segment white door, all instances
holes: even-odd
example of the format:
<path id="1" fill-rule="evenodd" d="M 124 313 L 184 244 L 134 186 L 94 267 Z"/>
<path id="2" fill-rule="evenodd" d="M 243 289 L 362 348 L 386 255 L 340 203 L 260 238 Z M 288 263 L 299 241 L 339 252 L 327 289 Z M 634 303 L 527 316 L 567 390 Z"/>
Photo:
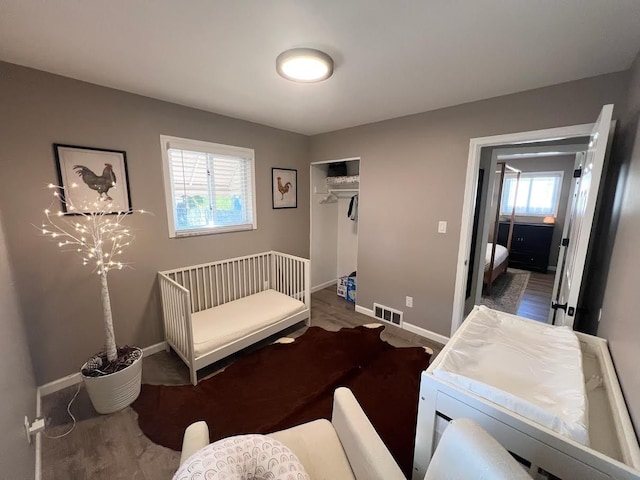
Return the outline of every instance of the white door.
<path id="1" fill-rule="evenodd" d="M 594 125 L 587 151 L 582 159 L 581 172 L 574 190 L 574 194 L 570 200 L 570 214 L 565 226 L 559 257 L 559 268 L 556 274 L 552 296 L 552 307 L 550 315 L 551 324 L 573 326 L 575 315 L 585 264 L 594 217 L 596 204 L 605 160 L 613 110 L 613 105 L 605 105 Z"/>

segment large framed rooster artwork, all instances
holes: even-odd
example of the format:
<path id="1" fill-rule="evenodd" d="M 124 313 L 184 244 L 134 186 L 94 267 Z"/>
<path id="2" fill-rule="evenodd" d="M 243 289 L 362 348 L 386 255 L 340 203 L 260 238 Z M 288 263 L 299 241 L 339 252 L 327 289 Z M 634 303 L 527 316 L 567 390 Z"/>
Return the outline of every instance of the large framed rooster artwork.
<path id="1" fill-rule="evenodd" d="M 64 194 L 69 202 L 62 202 L 63 211 L 67 214 L 82 213 L 92 213 L 96 211 L 104 211 L 114 214 L 131 211 L 131 204 L 125 151 L 60 144 L 53 145 L 58 170 L 59 186 L 64 188 Z M 67 204 L 73 205 L 77 211 L 68 211 Z"/>
<path id="2" fill-rule="evenodd" d="M 293 169 L 279 168 L 272 168 L 272 203 L 274 209 L 285 208 L 297 208 L 297 170 Z"/>

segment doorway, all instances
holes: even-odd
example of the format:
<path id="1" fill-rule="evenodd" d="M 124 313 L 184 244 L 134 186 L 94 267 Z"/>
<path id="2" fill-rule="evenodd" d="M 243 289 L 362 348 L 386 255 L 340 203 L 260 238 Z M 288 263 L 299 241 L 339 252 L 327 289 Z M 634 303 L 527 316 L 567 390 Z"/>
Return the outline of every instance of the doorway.
<path id="1" fill-rule="evenodd" d="M 471 139 L 466 178 L 456 280 L 455 284 L 451 332 L 452 336 L 464 318 L 467 280 L 469 269 L 479 264 L 477 260 L 481 249 L 476 247 L 475 258 L 470 259 L 470 248 L 473 229 L 473 213 L 476 205 L 474 200 L 477 194 L 478 173 L 482 159 L 487 157 L 490 147 L 504 147 L 553 141 L 575 143 L 575 139 L 590 137 L 587 149 L 576 183 L 580 187 L 575 189 L 576 195 L 572 204 L 570 219 L 563 228 L 562 241 L 559 254 L 561 267 L 555 277 L 552 307 L 559 324 L 572 327 L 582 280 L 599 191 L 612 121 L 613 105 L 605 105 L 595 123 L 589 124 Z M 482 245 L 488 235 L 487 231 L 482 231 Z M 487 191 L 493 191 L 493 185 L 489 185 Z"/>
<path id="2" fill-rule="evenodd" d="M 529 144 L 487 147 L 489 154 L 482 155 L 481 164 L 493 176 L 486 181 L 494 187 L 487 187 L 488 197 L 480 216 L 483 221 L 478 221 L 472 233 L 472 242 L 479 245 L 478 257 L 471 256 L 468 282 L 476 287 L 473 292 L 469 292 L 465 301 L 465 317 L 476 304 L 484 304 L 490 308 L 544 322 L 548 321 L 555 275 L 565 221 L 573 186 L 572 177 L 587 147 L 589 137 L 569 140 L 554 140 Z M 494 263 L 490 262 L 493 247 L 499 254 Z M 499 264 L 498 259 L 509 264 L 505 267 Z M 483 262 L 482 252 L 487 252 Z"/>

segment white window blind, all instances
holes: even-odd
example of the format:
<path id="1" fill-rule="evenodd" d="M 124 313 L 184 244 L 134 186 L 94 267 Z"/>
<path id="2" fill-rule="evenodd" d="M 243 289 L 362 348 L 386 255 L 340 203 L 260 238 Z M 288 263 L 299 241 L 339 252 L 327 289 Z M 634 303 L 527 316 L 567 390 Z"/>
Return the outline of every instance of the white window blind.
<path id="1" fill-rule="evenodd" d="M 517 174 L 509 173 L 505 175 L 501 207 L 501 215 L 511 215 L 515 203 L 515 215 L 542 216 L 557 216 L 563 177 L 563 172 L 522 172 L 518 184 Z M 516 185 L 517 187 L 517 199 L 516 196 Z"/>
<path id="2" fill-rule="evenodd" d="M 166 149 L 163 153 L 166 159 L 165 178 L 171 198 L 168 212 L 173 221 L 170 227 L 170 236 L 182 236 L 252 229 L 256 228 L 255 213 L 254 165 L 253 150 L 182 139 L 173 139 L 162 143 Z"/>

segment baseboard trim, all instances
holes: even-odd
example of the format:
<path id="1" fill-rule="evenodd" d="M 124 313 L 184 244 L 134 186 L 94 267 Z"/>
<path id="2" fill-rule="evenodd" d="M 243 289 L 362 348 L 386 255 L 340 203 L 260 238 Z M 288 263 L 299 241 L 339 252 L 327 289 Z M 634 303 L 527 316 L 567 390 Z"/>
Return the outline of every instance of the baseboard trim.
<path id="1" fill-rule="evenodd" d="M 370 316 L 379 320 L 375 315 L 373 310 L 371 309 L 366 308 L 356 304 L 355 307 L 355 312 Z"/>
<path id="2" fill-rule="evenodd" d="M 79 371 L 77 372 L 47 383 L 37 387 L 37 394 L 39 398 L 46 396 L 71 386 L 76 385 L 82 381 L 82 377 Z M 144 356 L 150 356 L 166 349 L 166 340 L 143 348 L 142 349 Z"/>
<path id="3" fill-rule="evenodd" d="M 401 328 L 403 329 L 444 345 L 448 342 L 449 338 L 443 335 L 437 333 L 411 324 L 403 321 Z M 355 306 L 355 311 L 362 314 L 367 315 L 376 319 L 377 320 L 381 320 L 376 317 L 373 310 L 357 305 Z M 386 321 L 381 323 L 386 324 Z"/>
<path id="4" fill-rule="evenodd" d="M 334 279 L 329 281 L 318 285 L 311 288 L 311 293 L 314 293 L 337 283 L 337 279 Z"/>
<path id="5" fill-rule="evenodd" d="M 445 336 L 429 330 L 410 324 L 406 322 L 403 322 L 403 329 L 444 345 L 449 341 L 449 337 Z"/>
<path id="6" fill-rule="evenodd" d="M 71 386 L 76 385 L 82 381 L 81 373 L 77 372 L 47 383 L 42 385 L 38 387 L 38 392 L 41 397 L 46 396 Z"/>
<path id="7" fill-rule="evenodd" d="M 161 342 L 157 343 L 143 348 L 143 355 L 146 356 L 150 356 L 156 353 L 166 350 L 167 344 L 166 340 Z"/>

